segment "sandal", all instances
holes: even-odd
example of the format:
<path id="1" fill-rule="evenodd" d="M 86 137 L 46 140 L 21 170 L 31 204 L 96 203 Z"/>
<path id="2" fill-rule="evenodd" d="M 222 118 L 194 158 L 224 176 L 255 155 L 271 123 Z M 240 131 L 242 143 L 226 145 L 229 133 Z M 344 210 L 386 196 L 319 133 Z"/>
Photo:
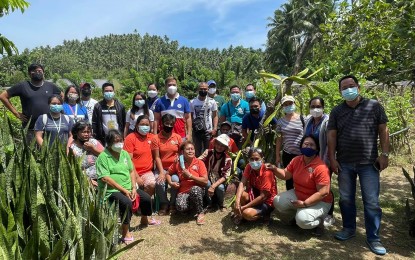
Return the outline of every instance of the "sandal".
<path id="1" fill-rule="evenodd" d="M 134 241 L 134 237 L 132 236 L 130 237 L 125 237 L 120 239 L 120 242 L 125 244 L 127 245 Z"/>
<path id="2" fill-rule="evenodd" d="M 151 221 L 147 224 L 150 225 L 156 226 L 161 224 L 161 220 L 157 220 L 153 218 L 151 218 Z"/>
<path id="3" fill-rule="evenodd" d="M 198 215 L 197 218 L 196 223 L 199 225 L 204 225 L 205 223 L 205 215 L 202 213 Z"/>

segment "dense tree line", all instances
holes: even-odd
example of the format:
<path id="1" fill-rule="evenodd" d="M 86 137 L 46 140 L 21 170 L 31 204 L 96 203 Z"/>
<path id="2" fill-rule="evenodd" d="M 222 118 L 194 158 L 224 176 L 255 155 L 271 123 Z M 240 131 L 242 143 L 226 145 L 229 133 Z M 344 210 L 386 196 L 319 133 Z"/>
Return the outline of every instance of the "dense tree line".
<path id="1" fill-rule="evenodd" d="M 183 90 L 193 93 L 198 81 L 206 81 L 214 78 L 221 87 L 228 86 L 232 84 L 243 84 L 256 77 L 256 71 L 263 68 L 263 53 L 260 49 L 256 50 L 251 48 L 235 47 L 231 46 L 226 49 L 202 49 L 180 46 L 178 41 L 171 40 L 167 37 L 153 36 L 146 34 L 142 36 L 136 32 L 135 33 L 119 35 L 113 34 L 95 38 L 86 38 L 82 41 L 76 40 L 65 40 L 62 44 L 55 47 L 45 46 L 38 47 L 31 50 L 25 50 L 19 55 L 4 57 L 0 62 L 0 85 L 5 86 L 12 84 L 24 78 L 26 73 L 27 65 L 33 62 L 38 62 L 45 65 L 47 78 L 57 79 L 65 77 L 76 83 L 94 78 L 118 79 L 122 85 L 130 89 L 144 88 L 148 83 L 155 82 L 161 87 L 165 78 L 170 75 L 177 77 Z"/>

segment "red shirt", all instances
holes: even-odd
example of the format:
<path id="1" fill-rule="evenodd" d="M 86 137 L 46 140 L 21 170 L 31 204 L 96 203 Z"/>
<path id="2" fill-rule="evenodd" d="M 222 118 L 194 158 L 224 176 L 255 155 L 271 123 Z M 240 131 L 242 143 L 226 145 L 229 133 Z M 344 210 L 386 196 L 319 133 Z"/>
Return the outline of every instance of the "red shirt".
<path id="1" fill-rule="evenodd" d="M 266 169 L 264 163 L 258 171 L 254 171 L 248 163 L 243 173 L 243 177 L 245 177 L 248 183 L 248 188 L 254 188 L 260 191 L 267 191 L 269 194 L 264 203 L 265 203 L 273 208 L 273 200 L 277 193 L 277 188 L 275 179 L 274 175 L 272 171 Z"/>
<path id="2" fill-rule="evenodd" d="M 179 147 L 182 142 L 182 137 L 176 133 L 172 133 L 170 137 L 166 138 L 162 133 L 157 134 L 159 135 L 154 135 L 154 136 L 151 143 L 151 150 L 159 150 L 160 160 L 161 158 L 163 169 L 167 169 L 177 160 L 178 156 Z"/>
<path id="3" fill-rule="evenodd" d="M 239 150 L 236 144 L 232 138 L 228 138 L 230 139 L 228 147 L 229 147 L 229 151 L 235 154 L 239 151 Z M 208 149 L 214 149 L 215 139 L 216 138 L 212 138 L 209 143 L 209 145 Z"/>
<path id="4" fill-rule="evenodd" d="M 146 137 L 142 136 L 136 132 L 132 132 L 125 139 L 123 149 L 132 155 L 132 161 L 135 167 L 137 174 L 141 176 L 145 173 L 152 171 L 153 167 L 153 159 L 150 147 L 151 145 L 151 141 L 155 134 L 148 133 Z"/>
<path id="5" fill-rule="evenodd" d="M 324 162 L 317 156 L 306 166 L 303 157 L 305 156 L 301 155 L 294 158 L 289 164 L 286 169 L 288 172 L 292 173 L 294 185 L 295 193 L 298 199 L 304 201 L 312 195 L 317 192 L 317 185 L 328 185 L 330 188 L 330 177 L 329 170 Z M 333 199 L 331 193 L 322 199 L 323 202 L 331 203 Z"/>
<path id="6" fill-rule="evenodd" d="M 177 174 L 179 178 L 180 182 L 179 192 L 177 193 L 188 193 L 193 186 L 198 185 L 192 180 L 188 179 L 184 177 L 182 168 L 180 167 L 180 163 L 176 162 L 169 167 L 168 172 L 170 175 Z M 190 164 L 186 169 L 194 176 L 198 177 L 207 176 L 207 170 L 205 166 L 204 162 L 197 158 L 193 158 L 192 162 Z"/>

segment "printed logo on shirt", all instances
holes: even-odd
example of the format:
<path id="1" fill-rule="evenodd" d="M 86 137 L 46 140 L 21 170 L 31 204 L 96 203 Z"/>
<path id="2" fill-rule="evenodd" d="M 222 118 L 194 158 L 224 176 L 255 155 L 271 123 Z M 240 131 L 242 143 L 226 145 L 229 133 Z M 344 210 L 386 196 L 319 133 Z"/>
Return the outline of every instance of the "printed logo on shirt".
<path id="1" fill-rule="evenodd" d="M 200 168 L 196 165 L 193 165 L 192 168 L 192 169 L 196 171 Z"/>
<path id="2" fill-rule="evenodd" d="M 239 107 L 238 109 L 237 107 L 237 111 L 239 114 L 243 114 L 243 111 L 241 107 Z"/>
<path id="3" fill-rule="evenodd" d="M 173 145 L 177 145 L 179 143 L 177 141 L 173 140 L 171 140 L 171 144 Z"/>
<path id="4" fill-rule="evenodd" d="M 124 164 L 128 166 L 128 161 L 125 157 L 124 162 Z"/>
<path id="5" fill-rule="evenodd" d="M 178 104 L 177 107 L 180 108 L 183 106 L 180 104 Z"/>
<path id="6" fill-rule="evenodd" d="M 308 171 L 310 174 L 313 173 L 314 170 L 311 166 L 310 168 L 309 166 Z"/>
<path id="7" fill-rule="evenodd" d="M 146 141 L 149 143 L 147 144 L 151 144 L 151 140 Z"/>

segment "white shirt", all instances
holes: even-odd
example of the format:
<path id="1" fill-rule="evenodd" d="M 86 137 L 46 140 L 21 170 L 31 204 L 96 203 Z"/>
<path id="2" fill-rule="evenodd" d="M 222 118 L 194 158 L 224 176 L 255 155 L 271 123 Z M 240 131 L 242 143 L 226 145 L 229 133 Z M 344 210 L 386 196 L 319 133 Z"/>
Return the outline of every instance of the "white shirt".
<path id="1" fill-rule="evenodd" d="M 81 100 L 81 104 L 86 107 L 88 115 L 89 122 L 92 124 L 92 119 L 93 111 L 94 107 L 97 102 L 98 101 L 92 98 L 91 98 L 87 101 Z"/>
<path id="2" fill-rule="evenodd" d="M 130 124 L 129 127 L 130 130 L 134 130 L 135 128 L 136 123 L 137 119 L 139 116 L 144 114 L 144 110 L 142 109 L 140 109 L 135 113 L 134 118 L 135 119 L 131 119 L 130 114 L 131 114 L 131 110 L 128 110 L 127 114 L 126 112 L 126 123 L 128 123 Z M 154 117 L 153 110 L 152 112 L 149 108 L 149 121 L 152 122 L 154 121 Z"/>
<path id="3" fill-rule="evenodd" d="M 190 110 L 193 116 L 194 117 L 192 118 L 201 117 L 205 118 L 206 130 L 211 131 L 213 127 L 212 116 L 212 111 L 217 111 L 217 104 L 215 100 L 211 98 L 207 97 L 205 98 L 208 100 L 201 100 L 197 97 L 190 101 Z M 208 107 L 205 109 L 205 101 Z M 207 114 L 205 117 L 204 113 L 205 115 L 205 110 L 206 110 Z"/>

